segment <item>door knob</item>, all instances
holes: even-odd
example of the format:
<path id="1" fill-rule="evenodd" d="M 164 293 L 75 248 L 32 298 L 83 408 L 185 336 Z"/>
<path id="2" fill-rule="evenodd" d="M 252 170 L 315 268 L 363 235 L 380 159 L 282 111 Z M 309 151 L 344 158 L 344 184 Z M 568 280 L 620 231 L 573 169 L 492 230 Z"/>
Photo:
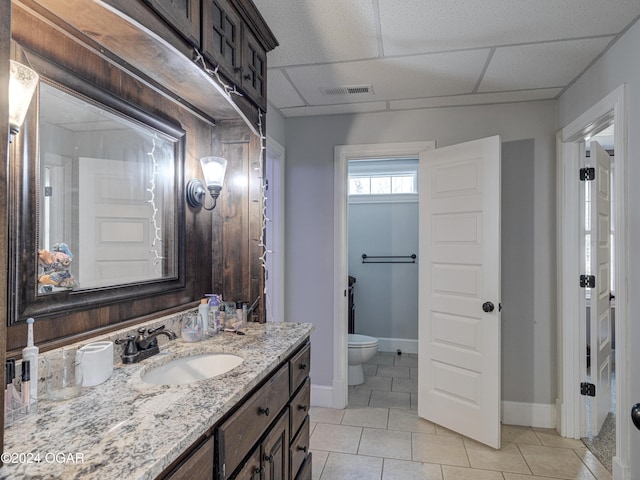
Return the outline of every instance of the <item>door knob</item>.
<path id="1" fill-rule="evenodd" d="M 492 312 L 494 309 L 495 308 L 493 303 L 491 302 L 484 302 L 482 306 L 483 311 L 487 313 Z"/>
<path id="2" fill-rule="evenodd" d="M 631 417 L 633 422 L 636 427 L 636 428 L 640 429 L 640 403 L 636 403 L 632 408 L 631 413 Z"/>

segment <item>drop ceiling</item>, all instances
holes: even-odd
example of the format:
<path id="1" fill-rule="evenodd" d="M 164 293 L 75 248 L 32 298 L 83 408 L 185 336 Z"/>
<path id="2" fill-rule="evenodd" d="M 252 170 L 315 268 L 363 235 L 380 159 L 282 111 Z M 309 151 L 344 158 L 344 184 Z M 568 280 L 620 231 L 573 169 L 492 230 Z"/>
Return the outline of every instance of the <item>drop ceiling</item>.
<path id="1" fill-rule="evenodd" d="M 640 14 L 640 0 L 253 0 L 281 44 L 268 54 L 268 95 L 270 104 L 287 117 L 458 106 L 555 99 L 570 85 L 634 23 Z"/>

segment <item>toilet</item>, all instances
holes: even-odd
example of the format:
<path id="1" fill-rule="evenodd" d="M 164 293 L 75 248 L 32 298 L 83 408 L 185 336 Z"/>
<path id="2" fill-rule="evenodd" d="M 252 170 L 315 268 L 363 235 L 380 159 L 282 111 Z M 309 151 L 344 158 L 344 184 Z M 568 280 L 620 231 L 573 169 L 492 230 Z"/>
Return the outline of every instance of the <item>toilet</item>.
<path id="1" fill-rule="evenodd" d="M 358 385 L 364 383 L 364 377 L 363 364 L 374 357 L 378 348 L 378 340 L 373 337 L 357 334 L 348 334 L 348 385 Z"/>

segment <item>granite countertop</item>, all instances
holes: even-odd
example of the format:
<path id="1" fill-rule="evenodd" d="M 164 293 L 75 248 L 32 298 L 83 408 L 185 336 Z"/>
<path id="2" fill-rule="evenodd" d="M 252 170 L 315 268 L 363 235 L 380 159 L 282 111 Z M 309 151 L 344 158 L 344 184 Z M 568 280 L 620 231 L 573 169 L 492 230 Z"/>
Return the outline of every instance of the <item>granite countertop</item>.
<path id="1" fill-rule="evenodd" d="M 0 469 L 0 479 L 132 479 L 154 479 L 198 439 L 310 335 L 313 325 L 293 323 L 248 324 L 245 336 L 226 332 L 199 343 L 186 343 L 179 339 L 161 346 L 160 354 L 133 365 L 116 364 L 111 378 L 99 386 L 83 388 L 82 395 L 72 400 L 56 402 L 39 399 L 38 412 L 5 429 L 3 460 L 5 464 Z M 178 386 L 159 386 L 140 382 L 141 373 L 146 369 L 176 357 L 207 352 L 224 352 L 237 354 L 245 359 L 241 365 L 215 378 Z"/>

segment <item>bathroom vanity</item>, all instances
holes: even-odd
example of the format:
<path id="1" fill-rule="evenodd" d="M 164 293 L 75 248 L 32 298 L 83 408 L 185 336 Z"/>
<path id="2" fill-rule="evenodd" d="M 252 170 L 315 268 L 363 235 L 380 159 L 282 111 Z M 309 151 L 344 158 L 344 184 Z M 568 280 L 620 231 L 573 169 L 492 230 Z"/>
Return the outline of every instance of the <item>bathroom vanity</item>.
<path id="1" fill-rule="evenodd" d="M 253 324 L 247 326 L 245 335 L 223 333 L 203 342 L 191 343 L 175 340 L 162 344 L 159 354 L 132 365 L 117 364 L 111 379 L 100 385 L 84 389 L 80 397 L 63 402 L 40 401 L 39 411 L 5 430 L 5 455 L 15 453 L 31 460 L 6 463 L 0 470 L 0 479 L 26 478 L 61 479 L 83 478 L 118 479 L 208 479 L 299 480 L 311 478 L 311 456 L 309 452 L 310 352 L 309 336 L 313 328 L 311 324 L 281 323 Z M 142 379 L 145 372 L 177 358 L 209 352 L 230 353 L 244 358 L 243 363 L 229 371 L 213 378 L 180 385 L 157 385 L 145 383 Z"/>

